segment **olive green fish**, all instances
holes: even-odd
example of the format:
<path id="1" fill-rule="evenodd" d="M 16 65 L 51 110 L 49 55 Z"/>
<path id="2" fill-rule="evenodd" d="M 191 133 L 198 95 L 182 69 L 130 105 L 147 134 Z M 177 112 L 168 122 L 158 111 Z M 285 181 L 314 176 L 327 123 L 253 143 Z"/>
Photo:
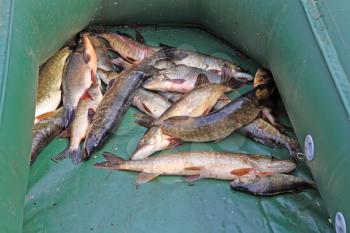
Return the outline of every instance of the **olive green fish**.
<path id="1" fill-rule="evenodd" d="M 61 89 L 62 77 L 64 68 L 66 61 L 69 56 L 71 52 L 68 47 L 64 47 L 57 52 L 51 57 L 40 67 L 39 74 L 38 87 L 37 91 L 36 102 L 35 117 L 36 117 L 42 114 L 56 110 L 61 100 Z"/>

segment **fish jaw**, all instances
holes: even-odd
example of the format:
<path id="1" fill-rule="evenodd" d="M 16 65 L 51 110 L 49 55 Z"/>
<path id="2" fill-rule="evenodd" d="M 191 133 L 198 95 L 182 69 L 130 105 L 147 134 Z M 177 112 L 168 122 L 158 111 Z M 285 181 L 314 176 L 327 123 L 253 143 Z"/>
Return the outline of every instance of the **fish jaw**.
<path id="1" fill-rule="evenodd" d="M 171 136 L 166 135 L 162 133 L 160 128 L 156 127 L 151 127 L 153 128 L 149 129 L 140 141 L 135 152 L 134 153 L 131 157 L 131 160 L 138 160 L 143 159 L 148 157 L 154 153 L 168 148 L 172 146 L 173 141 Z"/>

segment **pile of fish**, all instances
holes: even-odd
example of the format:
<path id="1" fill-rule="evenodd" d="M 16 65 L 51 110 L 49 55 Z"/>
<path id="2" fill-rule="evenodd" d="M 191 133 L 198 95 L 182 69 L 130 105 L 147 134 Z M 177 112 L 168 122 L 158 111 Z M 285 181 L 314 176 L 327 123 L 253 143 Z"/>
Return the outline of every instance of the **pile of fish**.
<path id="1" fill-rule="evenodd" d="M 187 142 L 205 142 L 222 140 L 234 132 L 241 134 L 267 146 L 286 149 L 293 158 L 299 151 L 298 142 L 286 134 L 284 126 L 279 123 L 271 112 L 274 105 L 272 97 L 276 88 L 270 72 L 261 67 L 254 76 L 231 62 L 220 58 L 163 45 L 152 47 L 145 44 L 141 34 L 137 33 L 137 41 L 125 33 L 101 32 L 81 32 L 77 40 L 68 47 L 62 48 L 40 67 L 31 158 L 31 164 L 35 161 L 40 151 L 56 137 L 65 137 L 70 140 L 66 149 L 51 159 L 57 161 L 69 157 L 75 165 L 88 160 L 97 149 L 101 148 L 111 133 L 118 129 L 119 124 L 130 104 L 142 112 L 135 115 L 135 121 L 148 129 L 139 142 L 129 161 L 107 152 L 103 153 L 105 161 L 95 164 L 96 167 L 117 170 L 127 170 L 140 172 L 136 180 L 136 185 L 142 184 L 160 175 L 182 175 L 188 182 L 204 178 L 230 180 L 232 189 L 260 195 L 271 195 L 315 187 L 314 183 L 295 176 L 283 174 L 293 171 L 297 166 L 293 160 L 279 160 L 269 156 L 249 154 L 207 151 L 192 151 L 152 156 L 154 153 L 174 147 Z M 241 86 L 253 83 L 252 89 L 234 99 L 227 96 L 229 92 L 237 91 Z"/>

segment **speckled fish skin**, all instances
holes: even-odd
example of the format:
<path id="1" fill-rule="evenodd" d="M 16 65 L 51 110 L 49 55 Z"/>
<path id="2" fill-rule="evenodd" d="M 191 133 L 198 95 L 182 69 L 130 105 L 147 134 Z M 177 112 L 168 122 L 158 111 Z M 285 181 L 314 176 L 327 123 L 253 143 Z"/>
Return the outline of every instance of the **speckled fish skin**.
<path id="1" fill-rule="evenodd" d="M 208 83 L 197 87 L 193 90 L 185 95 L 178 101 L 169 108 L 158 120 L 163 120 L 173 116 L 200 116 L 209 113 L 220 97 L 226 92 L 232 89 L 222 84 L 212 84 Z M 156 152 L 172 147 L 179 143 L 178 141 L 174 140 L 175 139 L 165 134 L 157 127 L 151 127 L 145 134 L 138 144 L 137 148 L 131 157 L 132 160 L 142 159 L 147 157 Z"/>
<path id="2" fill-rule="evenodd" d="M 97 107 L 101 101 L 103 97 L 101 90 L 100 82 L 98 81 L 95 83 L 91 84 L 90 88 L 83 95 L 80 100 L 73 120 L 70 126 L 70 135 L 69 146 L 62 152 L 53 158 L 55 160 L 60 160 L 65 158 L 69 156 L 74 164 L 79 164 L 82 160 L 82 156 L 80 146 L 80 144 L 85 137 L 89 126 L 91 116 L 88 115 L 96 111 Z"/>
<path id="3" fill-rule="evenodd" d="M 66 61 L 69 56 L 71 52 L 68 47 L 64 47 L 56 53 L 44 63 L 41 67 L 39 71 L 38 90 L 37 89 L 36 104 L 35 117 L 39 116 L 39 115 L 56 110 L 61 100 L 61 91 L 60 89 L 62 81 L 62 77 L 64 68 Z"/>
<path id="4" fill-rule="evenodd" d="M 160 127 L 163 133 L 182 140 L 185 141 L 198 142 L 202 142 L 218 140 L 226 137 L 239 128 L 255 120 L 261 112 L 262 107 L 259 99 L 255 93 L 262 90 L 264 86 L 259 86 L 254 89 L 241 96 L 217 111 L 208 115 L 199 117 L 181 116 L 177 116 L 158 121 L 153 125 Z"/>
<path id="5" fill-rule="evenodd" d="M 145 76 L 150 74 L 154 69 L 150 69 L 154 62 L 160 59 L 166 58 L 168 56 L 168 52 L 162 50 L 147 58 L 146 58 L 136 66 L 127 70 L 123 71 L 116 81 L 112 83 L 112 84 L 106 92 L 103 99 L 98 107 L 94 118 L 88 130 L 87 136 L 84 145 L 83 156 L 86 161 L 94 150 L 102 145 L 111 131 L 117 127 L 121 119 L 130 105 L 136 89 L 137 89 L 141 86 Z"/>
<path id="6" fill-rule="evenodd" d="M 239 129 L 239 133 L 240 133 L 249 137 L 256 141 L 268 146 L 272 147 L 283 148 L 287 149 L 289 151 L 290 155 L 295 156 L 300 150 L 299 146 L 298 141 L 290 137 L 279 132 L 276 128 L 266 121 L 260 118 L 258 118 L 249 124 Z"/>
<path id="7" fill-rule="evenodd" d="M 132 105 L 139 109 L 141 111 L 154 118 L 159 118 L 171 105 L 172 104 L 163 97 L 156 93 L 149 91 L 146 90 L 142 88 L 139 88 L 135 93 L 133 98 L 132 101 Z"/>
<path id="8" fill-rule="evenodd" d="M 316 188 L 315 183 L 296 176 L 281 174 L 271 174 L 265 175 L 251 174 L 238 177 L 231 182 L 231 188 L 236 191 L 240 191 L 250 193 L 256 195 L 260 195 L 267 196 L 276 195 L 284 193 L 301 191 L 304 189 L 312 188 Z"/>
<path id="9" fill-rule="evenodd" d="M 144 82 L 143 87 L 150 90 L 157 91 L 168 91 L 186 93 L 192 90 L 195 86 L 197 79 L 200 74 L 204 74 L 208 79 L 210 83 L 221 83 L 221 78 L 217 71 L 207 71 L 199 68 L 182 65 L 176 65 L 167 69 L 163 69 L 156 72 L 148 79 Z"/>
<path id="10" fill-rule="evenodd" d="M 221 74 L 221 70 L 225 63 L 226 64 L 227 64 L 233 72 L 233 76 L 236 80 L 241 81 L 249 81 L 253 80 L 253 76 L 252 75 L 248 73 L 243 71 L 239 66 L 227 60 L 219 58 L 196 52 L 180 49 L 179 50 L 183 52 L 184 52 L 188 55 L 185 59 L 176 61 L 174 61 L 175 64 L 180 65 L 185 65 L 195 67 L 206 70 L 210 70 L 217 71 L 220 76 Z"/>
<path id="11" fill-rule="evenodd" d="M 112 64 L 108 55 L 108 50 L 102 38 L 97 37 L 91 34 L 89 34 L 88 37 L 93 47 L 94 47 L 97 58 L 97 68 L 106 71 L 112 71 L 113 69 L 113 64 Z"/>
<path id="12" fill-rule="evenodd" d="M 39 116 L 40 118 L 36 124 L 35 123 L 33 127 L 32 142 L 31 155 L 30 157 L 31 163 L 32 165 L 37 158 L 42 149 L 48 145 L 51 141 L 59 135 L 62 130 L 61 123 L 62 125 L 63 108 L 60 108 L 53 112 L 46 113 L 43 115 Z"/>
<path id="13" fill-rule="evenodd" d="M 187 152 L 179 152 L 168 154 L 162 154 L 158 156 L 151 157 L 141 160 L 136 160 L 122 161 L 120 157 L 117 161 L 111 153 L 104 152 L 106 162 L 95 164 L 95 166 L 114 170 L 128 170 L 151 174 L 164 175 L 198 176 L 197 179 L 204 178 L 209 178 L 227 180 L 232 180 L 242 175 L 249 174 L 283 173 L 292 172 L 296 167 L 294 162 L 287 160 L 277 160 L 270 157 L 258 155 L 235 153 L 204 151 L 189 151 Z"/>
<path id="14" fill-rule="evenodd" d="M 63 89 L 63 103 L 64 107 L 63 128 L 67 128 L 73 119 L 80 98 L 84 93 L 90 86 L 93 80 L 96 78 L 97 62 L 96 54 L 92 45 L 86 34 L 82 34 L 82 47 L 79 48 L 72 54 L 67 62 L 64 73 L 62 85 Z"/>
<path id="15" fill-rule="evenodd" d="M 114 50 L 120 54 L 125 60 L 131 63 L 136 64 L 140 63 L 144 58 L 151 56 L 157 52 L 152 48 L 144 44 L 138 42 L 128 37 L 113 33 L 103 33 L 99 35 L 108 41 L 113 49 Z"/>

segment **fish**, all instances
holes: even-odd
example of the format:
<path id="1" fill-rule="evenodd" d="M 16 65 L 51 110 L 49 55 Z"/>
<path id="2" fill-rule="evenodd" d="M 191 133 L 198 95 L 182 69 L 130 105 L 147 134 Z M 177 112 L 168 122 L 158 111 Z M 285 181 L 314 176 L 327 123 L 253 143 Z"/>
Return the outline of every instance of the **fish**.
<path id="1" fill-rule="evenodd" d="M 98 35 L 102 37 L 108 41 L 112 49 L 116 51 L 119 54 L 127 61 L 133 64 L 137 64 L 141 62 L 144 58 L 154 55 L 157 51 L 151 47 L 148 46 L 142 43 L 140 43 L 124 35 L 122 35 L 110 32 L 105 32 Z"/>
<path id="2" fill-rule="evenodd" d="M 159 118 L 171 105 L 172 104 L 163 97 L 156 93 L 149 91 L 146 90 L 142 88 L 139 88 L 135 93 L 132 100 L 132 105 L 139 109 L 141 111 L 155 118 Z"/>
<path id="3" fill-rule="evenodd" d="M 41 67 L 39 71 L 38 87 L 37 92 L 36 100 L 35 117 L 43 114 L 47 112 L 51 112 L 57 109 L 61 101 L 61 89 L 62 77 L 65 64 L 68 57 L 70 56 L 71 52 L 68 47 L 64 47 L 57 52 L 44 63 Z"/>
<path id="4" fill-rule="evenodd" d="M 64 113 L 62 125 L 63 128 L 67 128 L 73 119 L 80 98 L 91 85 L 91 83 L 96 82 L 97 60 L 96 54 L 94 49 L 89 39 L 86 34 L 82 34 L 82 42 L 81 47 L 77 48 L 75 52 L 72 54 L 67 62 L 64 73 L 62 85 L 63 89 L 63 97 Z"/>
<path id="5" fill-rule="evenodd" d="M 95 51 L 97 59 L 97 68 L 102 70 L 105 71 L 112 71 L 113 69 L 113 65 L 110 58 L 109 57 L 108 53 L 108 49 L 105 43 L 101 37 L 94 36 L 93 34 L 89 34 L 87 35 Z"/>
<path id="6" fill-rule="evenodd" d="M 174 67 L 172 66 L 176 66 L 176 63 L 175 65 L 174 61 L 167 59 L 163 59 L 158 61 L 152 66 L 155 68 L 160 70 L 163 69 L 168 69 Z"/>
<path id="7" fill-rule="evenodd" d="M 266 145 L 270 147 L 284 148 L 288 150 L 289 154 L 295 157 L 300 150 L 299 144 L 297 140 L 286 135 L 282 133 L 277 129 L 273 125 L 261 118 L 258 118 L 252 122 L 247 125 L 242 127 L 238 131 L 240 134 L 245 135 L 262 144 Z"/>
<path id="8" fill-rule="evenodd" d="M 106 71 L 98 69 L 97 72 L 97 76 L 104 84 L 109 85 L 109 83 L 113 80 L 115 80 L 122 74 L 115 71 Z"/>
<path id="9" fill-rule="evenodd" d="M 229 69 L 232 70 L 233 76 L 237 81 L 241 81 L 245 82 L 247 81 L 251 81 L 255 78 L 252 75 L 244 71 L 243 70 L 242 68 L 235 64 L 227 60 L 212 56 L 196 52 L 180 49 L 179 50 L 187 54 L 188 55 L 185 59 L 181 60 L 174 61 L 175 64 L 180 65 L 185 65 L 202 69 L 210 71 L 217 72 L 218 75 L 221 75 L 221 70 L 225 63 Z"/>
<path id="10" fill-rule="evenodd" d="M 163 133 L 183 141 L 198 142 L 203 142 L 220 140 L 226 137 L 239 128 L 248 124 L 255 120 L 261 113 L 261 102 L 266 98 L 265 94 L 261 96 L 257 96 L 256 93 L 261 93 L 263 89 L 268 91 L 272 91 L 273 85 L 260 85 L 239 97 L 215 112 L 208 115 L 193 117 L 184 115 L 182 116 L 175 116 L 162 120 L 152 120 L 150 116 L 148 122 L 147 117 L 142 123 L 146 126 L 153 126 L 160 127 Z"/>
<path id="11" fill-rule="evenodd" d="M 173 116 L 200 116 L 204 114 L 208 114 L 216 103 L 217 101 L 223 94 L 232 90 L 232 88 L 222 84 L 208 83 L 198 86 L 190 92 L 186 94 L 179 100 L 174 104 L 163 114 L 161 116 L 158 120 L 163 120 Z M 177 139 L 163 133 L 159 127 L 151 127 L 144 135 L 138 144 L 136 150 L 131 157 L 132 160 L 142 159 L 147 157 L 156 152 L 173 147 L 180 144 L 181 141 Z M 142 125 L 142 122 L 145 117 L 140 118 L 135 121 Z"/>
<path id="12" fill-rule="evenodd" d="M 268 175 L 252 174 L 244 175 L 236 178 L 230 183 L 232 190 L 250 193 L 256 195 L 270 196 L 284 193 L 301 191 L 304 189 L 315 189 L 316 187 L 315 183 L 296 176 L 283 174 L 274 174 L 266 174 Z"/>
<path id="13" fill-rule="evenodd" d="M 138 185 L 145 183 L 155 178 L 160 175 L 176 175 L 185 176 L 188 181 L 192 181 L 204 178 L 208 178 L 226 180 L 233 180 L 238 177 L 249 174 L 284 173 L 292 172 L 297 167 L 294 162 L 287 160 L 277 160 L 271 157 L 267 156 L 248 154 L 223 152 L 205 151 L 186 151 L 159 155 L 140 160 L 125 160 L 108 152 L 103 153 L 105 161 L 100 163 L 96 163 L 94 167 L 116 170 L 126 170 L 140 172 L 135 182 Z"/>
<path id="14" fill-rule="evenodd" d="M 195 87 L 199 77 L 203 75 L 207 78 L 210 83 L 219 83 L 223 82 L 221 76 L 230 76 L 233 74 L 227 73 L 232 71 L 227 71 L 224 75 L 223 73 L 220 75 L 215 71 L 208 70 L 208 71 L 198 68 L 185 65 L 176 65 L 166 69 L 162 69 L 154 72 L 152 76 L 146 80 L 143 84 L 143 88 L 148 89 L 154 91 L 166 91 L 175 92 L 186 93 L 190 91 Z M 245 84 L 247 82 L 237 82 L 236 80 L 235 87 L 237 88 Z M 229 70 L 224 68 L 223 68 L 225 70 Z M 226 66 L 227 64 L 223 65 Z"/>
<path id="15" fill-rule="evenodd" d="M 34 124 L 33 129 L 32 138 L 32 142 L 30 160 L 31 166 L 35 161 L 42 150 L 45 147 L 55 138 L 60 134 L 62 130 L 62 125 L 63 109 L 62 107 L 52 112 L 47 112 L 37 117 L 38 122 Z"/>
<path id="16" fill-rule="evenodd" d="M 87 160 L 95 149 L 102 145 L 112 130 L 118 127 L 120 121 L 131 103 L 131 101 L 135 92 L 142 84 L 145 77 L 151 74 L 154 69 L 150 68 L 154 63 L 155 61 L 169 57 L 173 59 L 183 59 L 184 55 L 179 53 L 175 50 L 171 49 L 164 49 L 145 59 L 136 66 L 122 72 L 118 79 L 110 85 L 105 94 L 103 99 L 96 110 L 96 114 L 90 126 L 89 127 L 83 148 L 83 159 Z"/>
<path id="17" fill-rule="evenodd" d="M 102 100 L 103 96 L 101 90 L 100 82 L 98 80 L 96 83 L 92 83 L 89 89 L 84 93 L 80 99 L 74 118 L 71 124 L 69 129 L 70 133 L 70 139 L 69 144 L 66 149 L 51 159 L 56 160 L 54 161 L 61 160 L 67 157 L 71 158 L 72 162 L 75 164 L 79 164 L 82 160 L 82 156 L 80 144 L 82 142 L 86 135 L 88 127 L 94 116 L 97 107 Z"/>

